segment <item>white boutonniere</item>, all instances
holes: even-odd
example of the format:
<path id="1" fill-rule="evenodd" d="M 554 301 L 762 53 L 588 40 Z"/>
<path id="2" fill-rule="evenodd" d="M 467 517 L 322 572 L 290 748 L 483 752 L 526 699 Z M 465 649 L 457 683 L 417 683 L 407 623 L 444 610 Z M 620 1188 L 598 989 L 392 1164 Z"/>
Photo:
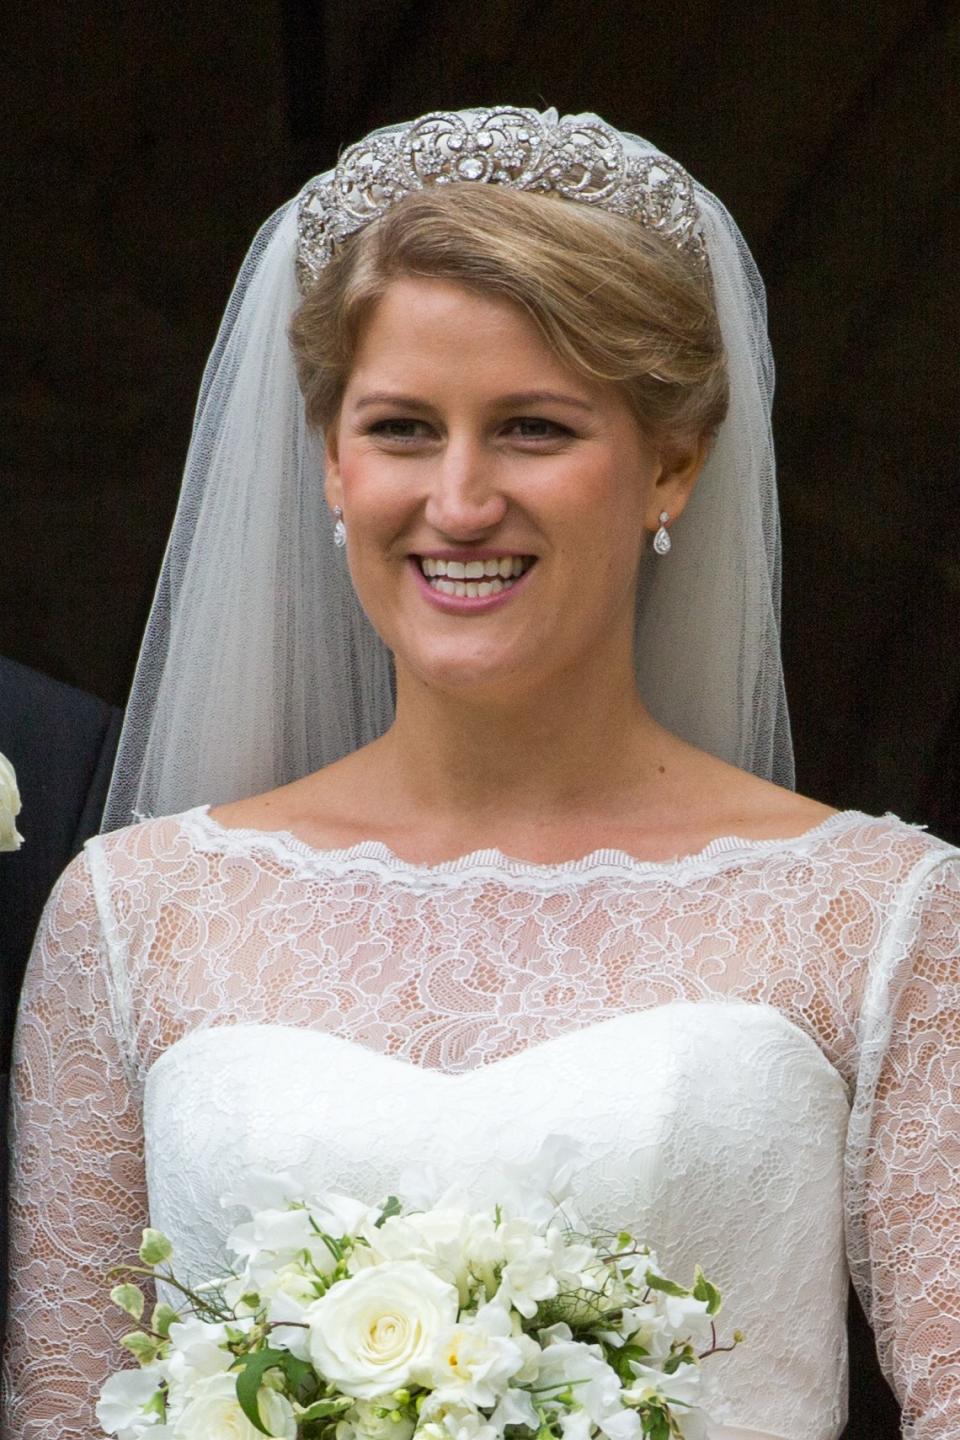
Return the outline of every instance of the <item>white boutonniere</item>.
<path id="1" fill-rule="evenodd" d="M 23 842 L 23 838 L 17 831 L 15 820 L 21 809 L 21 800 L 13 767 L 4 755 L 0 752 L 0 851 L 16 851 Z"/>

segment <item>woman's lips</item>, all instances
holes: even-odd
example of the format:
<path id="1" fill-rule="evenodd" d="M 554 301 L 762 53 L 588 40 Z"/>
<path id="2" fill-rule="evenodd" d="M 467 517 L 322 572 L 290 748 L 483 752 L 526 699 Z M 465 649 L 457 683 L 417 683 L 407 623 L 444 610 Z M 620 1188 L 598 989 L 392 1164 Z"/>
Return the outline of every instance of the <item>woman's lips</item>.
<path id="1" fill-rule="evenodd" d="M 446 594 L 433 587 L 422 571 L 419 556 L 410 556 L 408 561 L 421 594 L 438 609 L 448 613 L 465 615 L 485 613 L 506 603 L 523 587 L 536 566 L 535 559 L 525 572 L 499 591 L 485 596 L 459 596 Z"/>

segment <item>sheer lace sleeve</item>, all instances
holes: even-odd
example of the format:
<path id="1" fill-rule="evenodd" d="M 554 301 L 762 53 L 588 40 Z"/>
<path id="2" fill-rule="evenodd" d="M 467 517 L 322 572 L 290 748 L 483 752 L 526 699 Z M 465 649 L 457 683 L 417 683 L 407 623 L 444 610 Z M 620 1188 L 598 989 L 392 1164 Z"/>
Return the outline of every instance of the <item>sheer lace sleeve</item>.
<path id="1" fill-rule="evenodd" d="M 87 857 L 81 855 L 66 869 L 48 902 L 27 972 L 17 1030 L 13 1084 L 10 1328 L 6 1361 L 5 1440 L 89 1440 L 99 1432 L 93 1409 L 103 1377 L 124 1362 L 115 1342 L 131 1324 L 108 1300 L 105 1274 L 110 1266 L 135 1256 L 146 1214 L 140 1108 L 129 1087 L 117 1043 L 103 937 Z"/>
<path id="2" fill-rule="evenodd" d="M 905 1436 L 913 1440 L 943 1440 L 960 1435 L 960 856 L 953 852 L 922 865 L 872 976 L 864 1005 L 860 1075 L 851 1123 L 851 1266 L 874 1329 L 882 1363 L 901 1400 Z"/>

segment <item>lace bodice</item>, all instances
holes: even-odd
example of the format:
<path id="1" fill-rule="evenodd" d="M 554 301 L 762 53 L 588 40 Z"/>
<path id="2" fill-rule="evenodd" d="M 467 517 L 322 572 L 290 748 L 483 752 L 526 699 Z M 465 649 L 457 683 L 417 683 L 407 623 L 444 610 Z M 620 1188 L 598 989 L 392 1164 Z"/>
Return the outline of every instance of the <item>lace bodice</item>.
<path id="1" fill-rule="evenodd" d="M 316 852 L 287 836 L 224 830 L 201 809 L 96 839 L 68 869 L 51 896 L 28 973 L 17 1035 L 8 1440 L 87 1440 L 97 1432 L 91 1405 L 103 1373 L 122 1362 L 114 1346 L 125 1320 L 105 1302 L 104 1271 L 134 1252 L 147 1211 L 143 1129 L 143 1088 L 153 1065 L 184 1037 L 214 1027 L 264 1025 L 316 1031 L 425 1070 L 463 1074 L 557 1039 L 674 1002 L 744 1001 L 775 1011 L 811 1039 L 844 1084 L 851 1111 L 844 1154 L 848 1261 L 872 1319 L 883 1363 L 904 1405 L 905 1432 L 916 1440 L 943 1440 L 960 1432 L 960 1133 L 960 852 L 900 821 L 845 811 L 797 839 L 765 842 L 719 840 L 696 856 L 655 865 L 606 851 L 567 865 L 532 866 L 488 852 L 436 867 L 409 866 L 372 842 L 343 852 Z M 795 1184 L 772 1168 L 755 1180 L 783 1215 L 800 1205 Z"/>

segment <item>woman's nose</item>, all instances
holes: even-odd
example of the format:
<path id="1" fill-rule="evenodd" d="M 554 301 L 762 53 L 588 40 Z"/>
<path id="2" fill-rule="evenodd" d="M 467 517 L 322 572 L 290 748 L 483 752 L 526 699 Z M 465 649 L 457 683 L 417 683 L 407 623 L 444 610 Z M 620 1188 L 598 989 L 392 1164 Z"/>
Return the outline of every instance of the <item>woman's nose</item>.
<path id="1" fill-rule="evenodd" d="M 434 476 L 434 481 L 427 499 L 425 519 L 438 531 L 455 538 L 466 540 L 479 536 L 493 528 L 503 519 L 507 508 L 507 500 L 498 483 L 498 469 L 495 456 L 485 453 L 480 444 L 472 442 L 451 442 L 446 448 Z"/>

